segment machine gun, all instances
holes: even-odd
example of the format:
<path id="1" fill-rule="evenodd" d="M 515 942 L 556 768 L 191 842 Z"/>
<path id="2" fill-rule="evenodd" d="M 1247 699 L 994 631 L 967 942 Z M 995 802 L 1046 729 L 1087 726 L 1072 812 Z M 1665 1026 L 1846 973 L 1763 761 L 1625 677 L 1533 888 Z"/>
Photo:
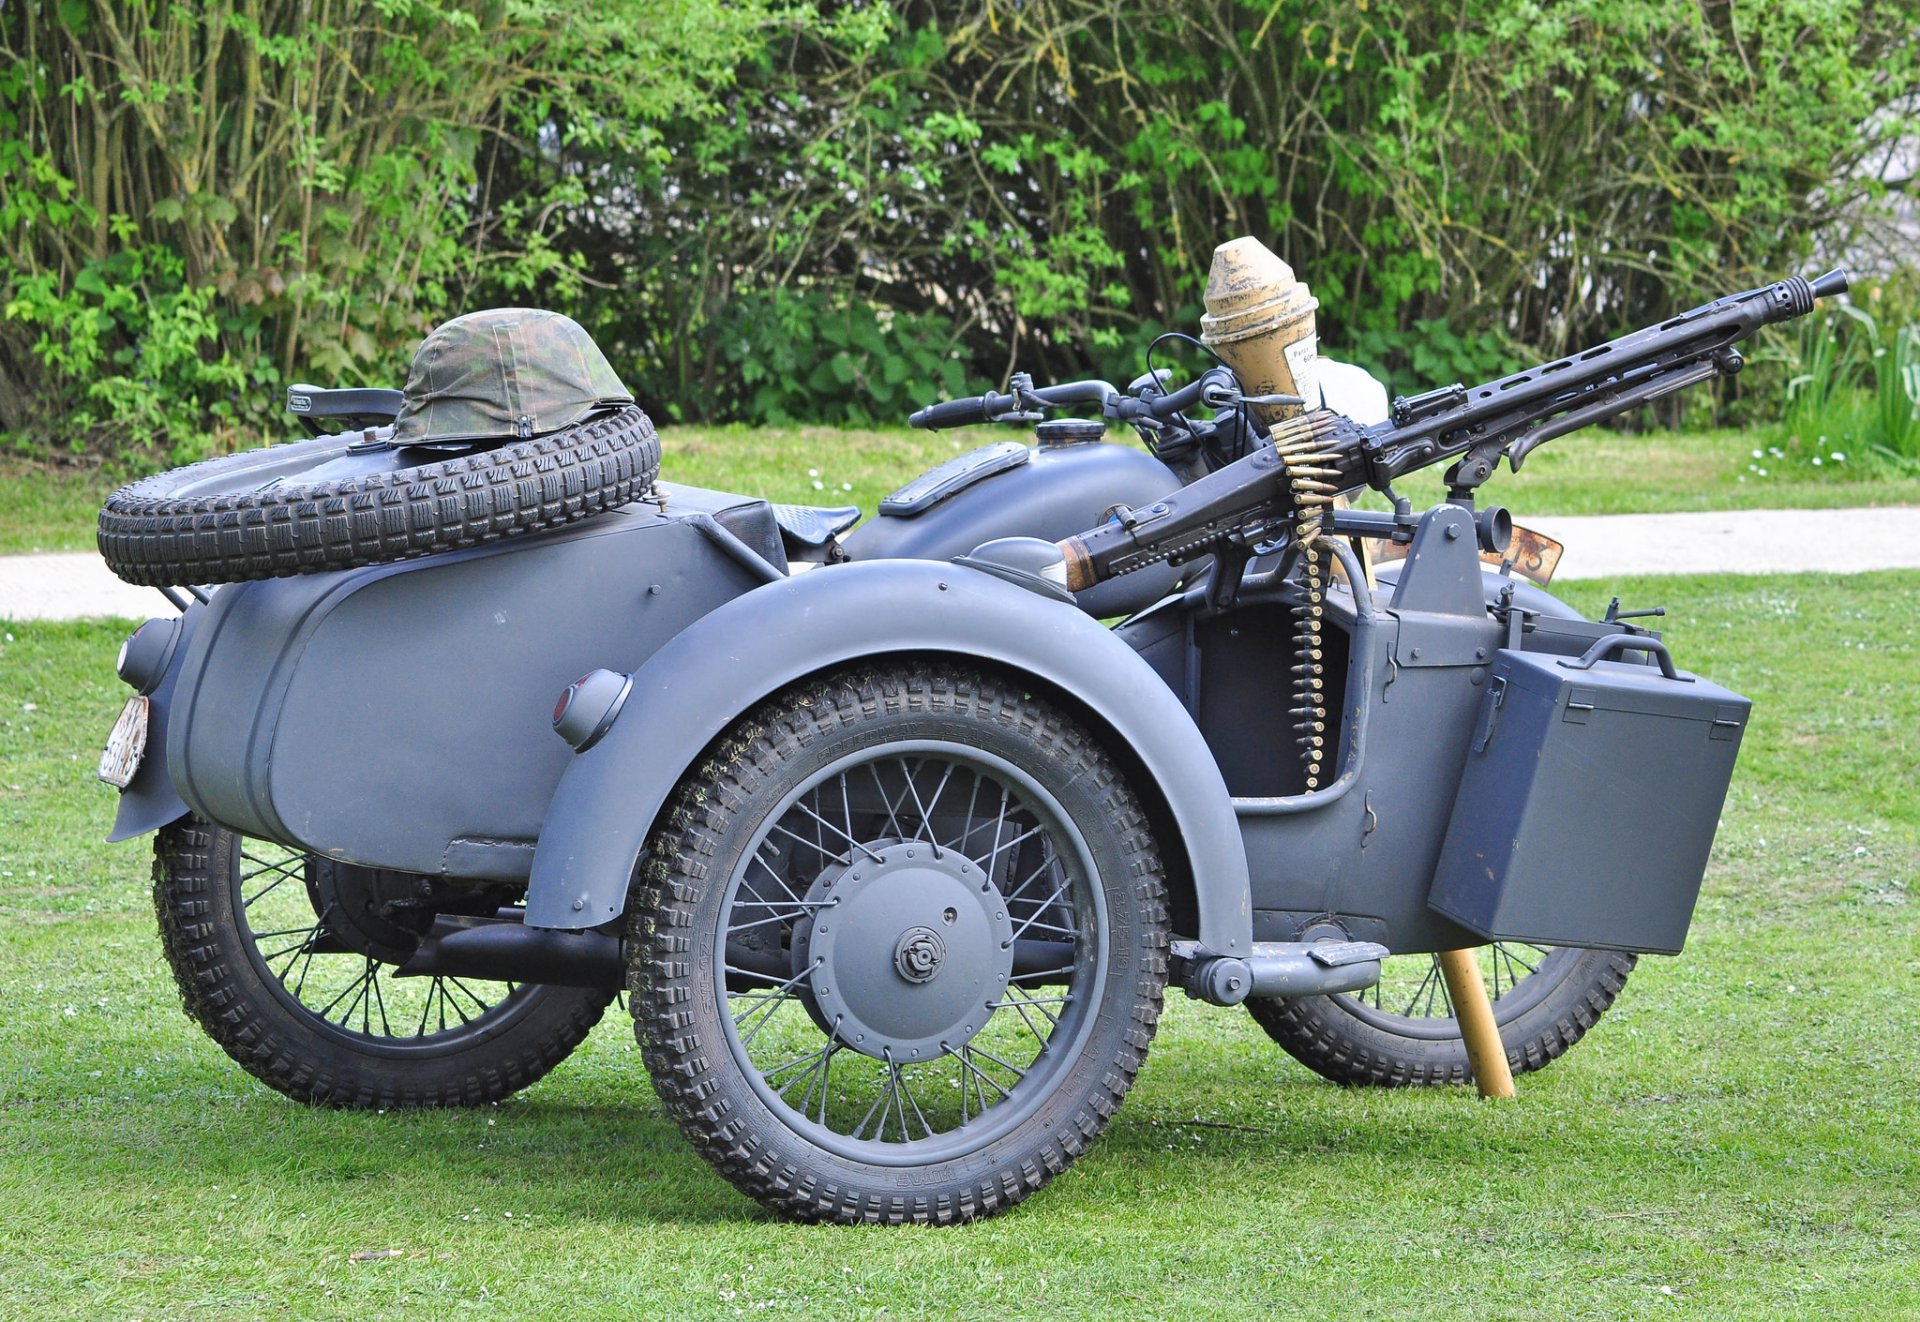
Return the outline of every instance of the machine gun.
<path id="1" fill-rule="evenodd" d="M 1321 409 L 1282 422 L 1272 430 L 1272 443 L 1143 509 L 1122 512 L 1104 525 L 1059 543 L 1072 592 L 1164 560 L 1177 564 L 1208 553 L 1239 554 L 1289 538 L 1308 548 L 1309 578 L 1315 566 L 1310 544 L 1323 532 L 1334 494 L 1367 485 L 1386 494 L 1405 512 L 1391 482 L 1406 473 L 1454 458 L 1446 476 L 1450 502 L 1472 508 L 1475 489 L 1490 477 L 1503 454 L 1515 471 L 1532 451 L 1548 441 L 1713 377 L 1738 373 L 1745 361 L 1734 346 L 1767 325 L 1807 314 L 1817 298 L 1845 292 L 1849 277 L 1839 268 L 1811 281 L 1798 276 L 1720 299 L 1574 355 L 1470 388 L 1457 384 L 1394 402 L 1391 420 L 1367 428 Z"/>

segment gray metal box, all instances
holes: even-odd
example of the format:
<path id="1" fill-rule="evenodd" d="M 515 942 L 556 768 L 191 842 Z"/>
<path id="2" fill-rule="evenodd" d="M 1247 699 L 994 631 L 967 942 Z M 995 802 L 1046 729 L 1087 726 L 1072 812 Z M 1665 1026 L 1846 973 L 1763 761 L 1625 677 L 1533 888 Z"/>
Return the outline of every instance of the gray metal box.
<path id="1" fill-rule="evenodd" d="M 1601 639 L 1580 659 L 1505 650 L 1497 652 L 1429 898 L 1432 908 L 1485 938 L 1675 954 L 1683 945 L 1751 705 L 1747 699 L 1675 668 L 1656 640 L 1623 634 Z M 1653 653 L 1660 667 L 1600 659 L 1641 649 Z"/>

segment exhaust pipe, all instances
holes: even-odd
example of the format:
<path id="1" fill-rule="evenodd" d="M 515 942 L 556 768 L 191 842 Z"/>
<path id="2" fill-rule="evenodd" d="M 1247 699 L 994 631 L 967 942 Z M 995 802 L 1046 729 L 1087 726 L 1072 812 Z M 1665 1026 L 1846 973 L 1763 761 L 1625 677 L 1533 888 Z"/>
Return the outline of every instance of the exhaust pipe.
<path id="1" fill-rule="evenodd" d="M 409 959 L 397 971 L 396 977 L 447 976 L 589 988 L 616 991 L 624 986 L 625 966 L 623 942 L 616 936 L 600 931 L 566 931 L 528 927 L 519 921 L 441 915 Z"/>

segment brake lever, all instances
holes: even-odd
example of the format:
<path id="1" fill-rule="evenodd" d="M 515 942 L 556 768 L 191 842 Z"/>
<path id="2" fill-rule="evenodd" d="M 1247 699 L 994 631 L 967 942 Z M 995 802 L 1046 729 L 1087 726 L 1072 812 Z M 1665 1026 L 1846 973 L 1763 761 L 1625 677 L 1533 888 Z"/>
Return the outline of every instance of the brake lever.
<path id="1" fill-rule="evenodd" d="M 1210 383 L 1202 389 L 1202 402 L 1213 409 L 1231 408 L 1243 405 L 1268 406 L 1304 406 L 1305 400 L 1298 396 L 1283 394 L 1246 395 L 1235 387 Z"/>

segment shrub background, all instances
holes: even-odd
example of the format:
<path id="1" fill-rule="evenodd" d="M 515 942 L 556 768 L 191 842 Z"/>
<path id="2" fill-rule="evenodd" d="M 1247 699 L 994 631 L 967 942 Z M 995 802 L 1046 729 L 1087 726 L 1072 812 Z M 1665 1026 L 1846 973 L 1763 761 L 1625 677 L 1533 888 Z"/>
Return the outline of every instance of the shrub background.
<path id="1" fill-rule="evenodd" d="M 1212 244 L 1242 231 L 1265 236 L 1314 286 L 1325 339 L 1363 362 L 1425 383 L 1475 377 L 1636 326 L 1700 298 L 1846 251 L 1879 223 L 1889 164 L 1912 133 L 1920 64 L 1909 6 L 1857 0 L 1681 5 L 1652 0 L 1377 0 L 1336 6 L 1269 0 L 1069 0 L 896 6 L 703 0 L 224 0 L 192 6 L 109 0 L 0 0 L 0 431 L 34 455 L 174 461 L 271 433 L 285 383 L 396 383 L 420 333 L 453 311 L 507 303 L 554 305 L 584 321 L 657 417 L 709 421 L 890 422 L 930 395 L 1000 381 L 1014 360 L 1039 375 L 1133 375 L 1147 333 L 1193 325 Z"/>

